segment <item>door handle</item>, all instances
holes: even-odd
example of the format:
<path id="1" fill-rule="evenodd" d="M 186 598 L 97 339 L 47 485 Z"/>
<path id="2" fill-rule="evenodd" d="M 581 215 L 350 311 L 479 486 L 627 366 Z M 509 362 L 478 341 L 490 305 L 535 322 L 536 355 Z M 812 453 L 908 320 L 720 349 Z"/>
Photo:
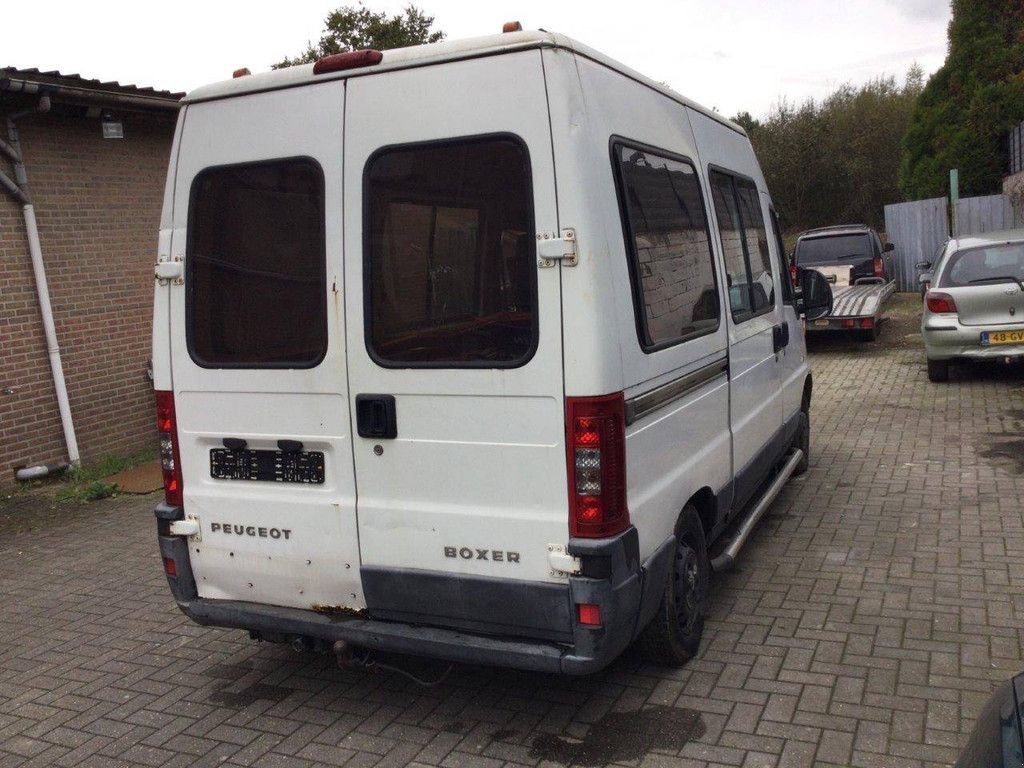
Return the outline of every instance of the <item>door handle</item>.
<path id="1" fill-rule="evenodd" d="M 783 323 L 773 328 L 773 349 L 776 354 L 788 345 L 790 338 L 788 323 Z"/>
<path id="2" fill-rule="evenodd" d="M 381 394 L 357 394 L 356 399 L 356 418 L 358 435 L 365 438 L 394 439 L 397 435 L 396 405 L 394 396 Z"/>

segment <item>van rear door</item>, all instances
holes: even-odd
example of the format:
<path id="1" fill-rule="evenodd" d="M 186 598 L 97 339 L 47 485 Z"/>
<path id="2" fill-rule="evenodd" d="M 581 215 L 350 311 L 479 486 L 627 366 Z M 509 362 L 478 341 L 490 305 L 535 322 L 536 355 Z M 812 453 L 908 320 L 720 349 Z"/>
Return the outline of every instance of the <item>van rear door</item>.
<path id="1" fill-rule="evenodd" d="M 171 353 L 186 514 L 200 519 L 200 537 L 190 539 L 190 556 L 200 597 L 319 609 L 358 609 L 364 606 L 358 576 L 359 559 L 342 306 L 343 285 L 340 216 L 344 83 L 339 82 L 187 105 L 176 170 L 172 253 L 185 262 L 184 280 L 170 286 Z"/>
<path id="2" fill-rule="evenodd" d="M 345 240 L 350 386 L 357 429 L 354 443 L 363 582 L 372 616 L 471 627 L 522 625 L 528 618 L 499 596 L 517 581 L 566 581 L 552 572 L 547 545 L 566 544 L 568 532 L 559 266 L 538 267 L 537 232 L 558 233 L 551 139 L 540 51 L 518 53 L 379 74 L 350 81 L 346 111 L 345 166 Z M 569 608 L 563 589 L 557 611 Z"/>

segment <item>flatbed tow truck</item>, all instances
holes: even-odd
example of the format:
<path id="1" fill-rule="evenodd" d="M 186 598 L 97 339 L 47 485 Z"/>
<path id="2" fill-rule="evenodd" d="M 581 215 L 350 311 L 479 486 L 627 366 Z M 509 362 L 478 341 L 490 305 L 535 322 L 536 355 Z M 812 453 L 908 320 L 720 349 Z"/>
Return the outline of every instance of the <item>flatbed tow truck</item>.
<path id="1" fill-rule="evenodd" d="M 895 292 L 896 284 L 890 277 L 886 256 L 893 248 L 891 244 L 882 245 L 876 233 L 866 225 L 842 225 L 806 231 L 800 235 L 794 255 L 794 267 L 814 270 L 823 274 L 832 287 L 834 304 L 831 315 L 807 323 L 807 331 L 846 331 L 856 333 L 866 340 L 875 340 L 879 336 L 885 305 Z"/>

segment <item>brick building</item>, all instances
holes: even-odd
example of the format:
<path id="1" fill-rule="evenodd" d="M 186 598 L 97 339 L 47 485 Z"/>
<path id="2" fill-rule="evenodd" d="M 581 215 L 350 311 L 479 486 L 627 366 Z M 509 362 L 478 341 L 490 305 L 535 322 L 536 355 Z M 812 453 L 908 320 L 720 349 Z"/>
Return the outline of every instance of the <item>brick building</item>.
<path id="1" fill-rule="evenodd" d="M 0 487 L 13 484 L 17 466 L 67 462 L 70 450 L 59 412 L 57 393 L 37 291 L 23 206 L 30 201 L 34 209 L 70 413 L 83 463 L 155 447 L 154 410 L 146 366 L 150 353 L 153 270 L 162 195 L 180 94 L 84 79 L 76 75 L 0 68 L 0 449 Z M 19 148 L 23 174 L 17 172 Z"/>

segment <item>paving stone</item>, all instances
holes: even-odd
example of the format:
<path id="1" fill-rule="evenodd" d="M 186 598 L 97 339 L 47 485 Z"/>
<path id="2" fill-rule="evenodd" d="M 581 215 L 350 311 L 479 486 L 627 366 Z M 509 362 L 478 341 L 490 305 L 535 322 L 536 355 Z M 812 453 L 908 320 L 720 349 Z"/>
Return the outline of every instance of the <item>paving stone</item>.
<path id="1" fill-rule="evenodd" d="M 919 345 L 890 343 L 883 347 L 812 340 L 810 358 L 815 378 L 811 467 L 804 477 L 788 484 L 758 526 L 732 572 L 715 576 L 701 651 L 682 669 L 656 668 L 629 651 L 606 671 L 582 680 L 457 665 L 443 685 L 421 689 L 398 675 L 336 669 L 330 657 L 298 656 L 283 646 L 251 643 L 242 631 L 198 627 L 179 613 L 166 587 L 150 515 L 158 498 L 125 496 L 80 507 L 55 505 L 31 492 L 0 503 L 0 579 L 6 596 L 0 611 L 0 768 L 142 766 L 211 768 L 222 765 L 387 767 L 402 765 L 496 768 L 500 765 L 561 766 L 541 749 L 551 738 L 592 743 L 616 717 L 687 709 L 698 713 L 704 730 L 680 748 L 648 743 L 615 763 L 625 766 L 927 766 L 953 763 L 992 687 L 1024 667 L 1024 577 L 1014 567 L 1024 555 L 1024 475 L 1011 450 L 990 452 L 1024 430 L 1024 388 L 1012 370 L 983 366 L 940 386 L 928 382 Z"/>

